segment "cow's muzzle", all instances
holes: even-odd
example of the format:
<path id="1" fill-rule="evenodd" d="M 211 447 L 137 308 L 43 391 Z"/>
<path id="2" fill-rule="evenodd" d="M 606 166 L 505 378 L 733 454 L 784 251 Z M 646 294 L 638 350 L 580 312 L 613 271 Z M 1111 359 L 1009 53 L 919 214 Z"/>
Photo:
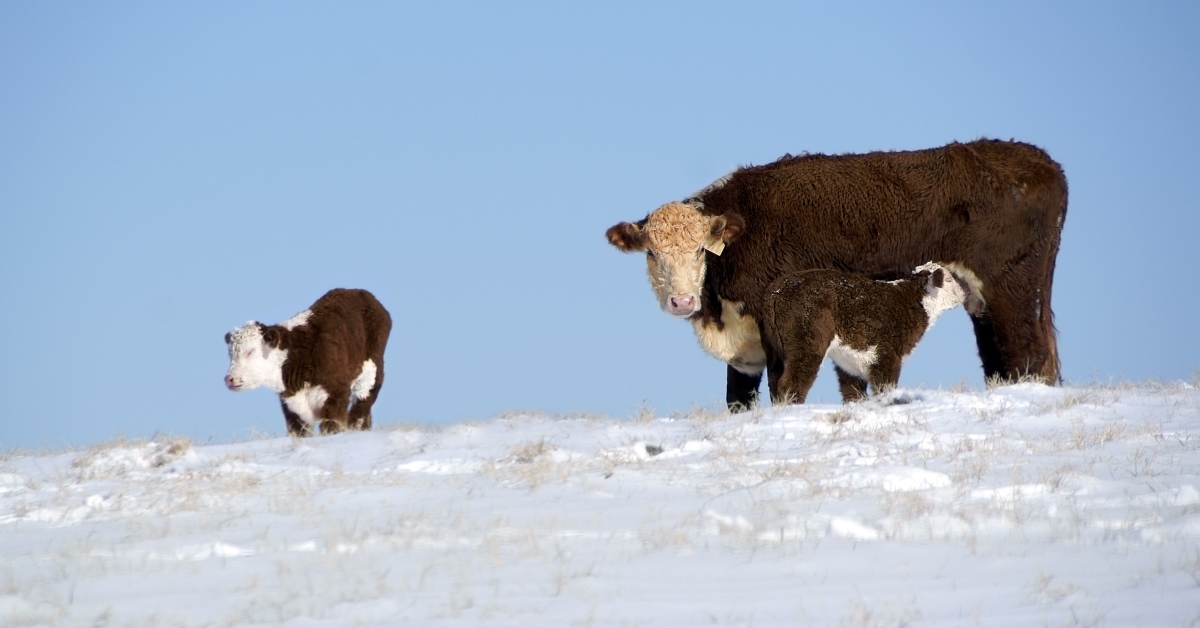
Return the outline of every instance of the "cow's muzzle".
<path id="1" fill-rule="evenodd" d="M 698 302 L 695 295 L 687 294 L 671 295 L 667 301 L 667 308 L 669 313 L 678 317 L 689 317 L 694 314 L 699 310 Z"/>

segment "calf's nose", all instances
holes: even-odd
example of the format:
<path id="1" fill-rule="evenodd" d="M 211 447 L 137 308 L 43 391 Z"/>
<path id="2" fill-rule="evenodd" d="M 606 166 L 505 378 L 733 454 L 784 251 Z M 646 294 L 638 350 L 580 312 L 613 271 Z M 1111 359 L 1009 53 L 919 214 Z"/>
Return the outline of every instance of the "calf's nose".
<path id="1" fill-rule="evenodd" d="M 225 379 L 225 383 L 228 388 L 232 389 L 236 387 L 234 378 L 230 375 L 226 375 L 224 379 Z"/>

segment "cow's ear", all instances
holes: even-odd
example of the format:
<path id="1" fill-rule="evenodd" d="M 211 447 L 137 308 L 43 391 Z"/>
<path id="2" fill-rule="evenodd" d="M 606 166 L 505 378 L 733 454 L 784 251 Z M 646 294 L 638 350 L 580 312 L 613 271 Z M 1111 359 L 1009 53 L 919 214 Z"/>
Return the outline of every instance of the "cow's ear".
<path id="1" fill-rule="evenodd" d="M 264 328 L 263 333 L 263 339 L 265 343 L 273 347 L 278 347 L 280 338 L 278 330 L 274 328 Z"/>
<path id="2" fill-rule="evenodd" d="M 733 242 L 742 234 L 745 228 L 745 219 L 738 214 L 734 213 L 727 213 L 711 219 L 708 240 L 704 245 L 705 249 L 717 255 L 722 253 L 726 244 Z"/>
<path id="3" fill-rule="evenodd" d="M 623 222 L 609 228 L 605 234 L 610 244 L 625 252 L 634 252 L 646 250 L 645 235 L 641 227 L 641 223 L 635 224 Z"/>
<path id="4" fill-rule="evenodd" d="M 723 215 L 725 222 L 721 235 L 724 242 L 731 243 L 740 237 L 746 229 L 746 219 L 739 214 L 730 212 Z"/>
<path id="5" fill-rule="evenodd" d="M 227 345 L 231 343 L 231 332 L 227 332 L 224 337 L 225 341 Z"/>

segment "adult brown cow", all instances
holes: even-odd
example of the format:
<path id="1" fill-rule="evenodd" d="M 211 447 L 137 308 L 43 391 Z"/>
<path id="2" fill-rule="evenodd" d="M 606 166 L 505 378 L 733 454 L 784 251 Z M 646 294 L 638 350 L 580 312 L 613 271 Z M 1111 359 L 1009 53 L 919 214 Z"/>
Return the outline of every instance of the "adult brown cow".
<path id="1" fill-rule="evenodd" d="M 680 203 L 667 203 L 636 223 L 619 223 L 606 231 L 609 242 L 624 252 L 646 251 L 651 285 L 665 312 L 691 321 L 704 350 L 727 363 L 727 401 L 731 408 L 750 406 L 755 400 L 765 361 L 759 325 L 766 287 L 779 276 L 796 270 L 825 268 L 861 273 L 877 278 L 899 278 L 918 265 L 934 259 L 966 281 L 975 305 L 970 311 L 984 372 L 989 381 L 1033 376 L 1052 384 L 1061 381 L 1051 302 L 1051 285 L 1067 204 L 1067 183 L 1062 168 L 1038 147 L 1019 142 L 981 139 L 927 150 L 838 155 L 788 155 L 768 165 L 739 168 Z"/>

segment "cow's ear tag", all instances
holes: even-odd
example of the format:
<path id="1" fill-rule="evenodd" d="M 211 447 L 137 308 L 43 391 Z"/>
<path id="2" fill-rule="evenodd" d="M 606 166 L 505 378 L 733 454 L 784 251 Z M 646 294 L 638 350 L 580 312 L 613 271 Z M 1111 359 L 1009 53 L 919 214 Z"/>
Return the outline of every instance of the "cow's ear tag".
<path id="1" fill-rule="evenodd" d="M 718 238 L 712 242 L 705 244 L 703 248 L 717 256 L 721 255 L 725 247 L 725 243 L 723 239 Z"/>

